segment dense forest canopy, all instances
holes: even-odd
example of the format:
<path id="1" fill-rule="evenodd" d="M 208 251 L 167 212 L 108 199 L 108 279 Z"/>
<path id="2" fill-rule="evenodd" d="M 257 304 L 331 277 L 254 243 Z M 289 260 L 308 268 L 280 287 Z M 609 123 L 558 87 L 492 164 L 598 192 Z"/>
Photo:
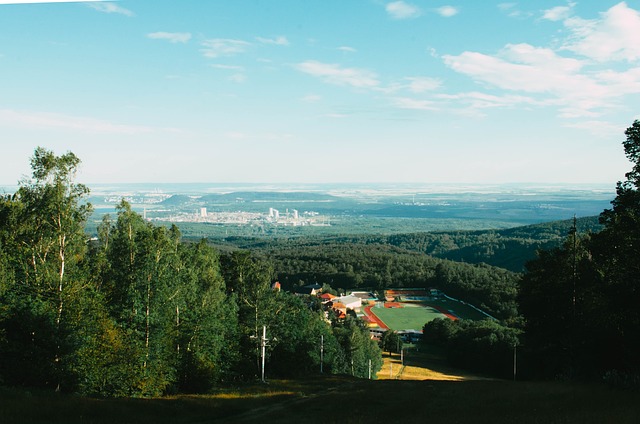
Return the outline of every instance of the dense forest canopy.
<path id="1" fill-rule="evenodd" d="M 362 377 L 381 368 L 381 352 L 362 321 L 347 313 L 346 319 L 324 314 L 318 303 L 287 292 L 307 283 L 319 283 L 328 288 L 381 290 L 390 286 L 436 288 L 484 309 L 497 319 L 477 322 L 436 320 L 423 327 L 427 342 L 444 346 L 453 364 L 503 376 L 512 349 L 521 348 L 529 377 L 603 378 L 638 385 L 640 341 L 640 121 L 626 130 L 625 152 L 634 167 L 618 185 L 614 202 L 599 217 L 495 231 L 316 237 L 288 239 L 226 239 L 219 250 L 204 240 L 183 241 L 178 226 L 153 226 L 122 199 L 115 217 L 105 215 L 93 239 L 86 235 L 86 222 L 93 208 L 87 201 L 88 188 L 74 180 L 80 161 L 72 152 L 60 156 L 38 147 L 31 159 L 32 177 L 22 180 L 17 192 L 0 198 L 0 384 L 47 388 L 103 396 L 144 396 L 178 392 L 204 392 L 217 385 L 260 376 L 262 331 L 268 331 L 268 375 L 293 376 L 318 372 L 322 339 L 325 371 Z M 271 287 L 275 281 L 281 282 L 282 292 Z"/>
<path id="2" fill-rule="evenodd" d="M 267 375 L 292 376 L 319 370 L 321 338 L 323 342 L 325 371 L 366 377 L 370 365 L 374 374 L 381 366 L 380 350 L 361 321 L 351 317 L 327 322 L 322 311 L 314 309 L 290 293 L 271 290 L 274 274 L 272 265 L 244 251 L 222 256 L 204 242 L 182 243 L 179 228 L 151 225 L 122 200 L 115 220 L 106 215 L 98 228 L 98 240 L 91 240 L 84 234 L 84 224 L 92 207 L 83 200 L 88 190 L 74 179 L 80 161 L 72 152 L 58 157 L 46 149 L 37 148 L 31 161 L 33 177 L 22 182 L 17 193 L 0 199 L 0 383 L 77 392 L 105 396 L 141 396 L 177 392 L 202 392 L 222 383 L 251 378 L 260 374 L 260 336 L 266 327 L 270 341 L 265 353 L 270 367 Z"/>

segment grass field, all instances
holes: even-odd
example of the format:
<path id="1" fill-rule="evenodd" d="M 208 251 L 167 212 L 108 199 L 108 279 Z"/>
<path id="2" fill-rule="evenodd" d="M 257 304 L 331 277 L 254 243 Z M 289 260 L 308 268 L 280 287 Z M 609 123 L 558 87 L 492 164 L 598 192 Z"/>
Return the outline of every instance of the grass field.
<path id="1" fill-rule="evenodd" d="M 401 303 L 399 308 L 392 308 L 374 307 L 370 310 L 392 330 L 421 330 L 425 323 L 437 318 L 445 318 L 447 317 L 436 308 L 440 308 L 459 318 L 464 319 L 478 320 L 486 318 L 486 316 L 466 304 L 451 300 L 444 299 L 420 303 L 415 302 L 407 303 Z"/>
<path id="2" fill-rule="evenodd" d="M 375 307 L 370 310 L 387 325 L 391 330 L 421 330 L 425 323 L 437 318 L 446 318 L 446 316 L 432 307 L 410 304 L 403 304 L 402 308 L 389 308 Z"/>

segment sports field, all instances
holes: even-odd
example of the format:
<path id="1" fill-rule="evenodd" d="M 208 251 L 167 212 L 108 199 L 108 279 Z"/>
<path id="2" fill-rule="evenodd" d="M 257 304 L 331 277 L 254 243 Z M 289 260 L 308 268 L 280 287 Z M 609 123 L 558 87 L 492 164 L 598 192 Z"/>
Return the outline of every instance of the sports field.
<path id="1" fill-rule="evenodd" d="M 396 308 L 391 308 L 377 307 L 371 308 L 371 312 L 379 318 L 392 330 L 422 330 L 425 323 L 437 318 L 448 318 L 444 314 L 432 307 L 428 306 L 412 304 L 402 304 L 402 307 Z"/>
<path id="2" fill-rule="evenodd" d="M 370 308 L 370 313 L 373 314 L 389 328 L 393 330 L 422 330 L 425 323 L 438 318 L 481 320 L 487 317 L 467 304 L 449 299 L 433 299 L 425 302 L 385 302 L 386 307 L 382 307 L 382 303 Z"/>

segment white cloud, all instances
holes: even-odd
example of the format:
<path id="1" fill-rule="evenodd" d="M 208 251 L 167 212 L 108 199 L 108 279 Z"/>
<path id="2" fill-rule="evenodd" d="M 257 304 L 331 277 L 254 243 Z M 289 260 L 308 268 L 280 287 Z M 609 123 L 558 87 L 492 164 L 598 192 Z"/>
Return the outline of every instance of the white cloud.
<path id="1" fill-rule="evenodd" d="M 542 18 L 547 20 L 554 21 L 560 21 L 568 18 L 572 13 L 572 9 L 575 7 L 576 3 L 572 2 L 565 6 L 559 6 L 549 9 L 545 10 Z"/>
<path id="2" fill-rule="evenodd" d="M 521 105 L 544 105 L 545 103 L 536 100 L 530 97 L 517 95 L 495 95 L 479 92 L 466 92 L 468 93 L 448 94 L 442 94 L 434 97 L 441 101 L 453 102 L 466 105 L 466 106 L 476 110 L 492 108 L 509 108 Z"/>
<path id="3" fill-rule="evenodd" d="M 201 50 L 204 56 L 210 58 L 215 58 L 223 56 L 229 56 L 242 53 L 252 45 L 246 41 L 230 39 L 210 39 L 203 42 L 204 49 Z"/>
<path id="4" fill-rule="evenodd" d="M 411 98 L 401 97 L 393 99 L 393 105 L 398 108 L 402 109 L 421 110 L 436 110 L 440 108 L 434 102 L 426 100 L 419 100 Z"/>
<path id="5" fill-rule="evenodd" d="M 100 12 L 107 13 L 115 13 L 124 15 L 130 17 L 134 16 L 133 12 L 118 5 L 114 3 L 108 2 L 93 2 L 91 3 L 87 3 L 87 6 L 92 8 Z"/>
<path id="6" fill-rule="evenodd" d="M 243 83 L 247 80 L 247 76 L 245 72 L 245 68 L 242 66 L 233 65 L 215 64 L 211 64 L 210 67 L 214 69 L 217 69 L 225 71 L 233 71 L 234 73 L 227 77 L 227 81 L 228 80 L 235 83 Z"/>
<path id="7" fill-rule="evenodd" d="M 408 87 L 411 92 L 418 93 L 435 90 L 442 86 L 442 82 L 438 79 L 434 78 L 422 77 L 408 77 L 404 79 L 409 81 L 409 87 Z"/>
<path id="8" fill-rule="evenodd" d="M 512 108 L 518 106 L 540 105 L 540 102 L 530 97 L 517 95 L 495 95 L 479 92 L 465 92 L 467 93 L 447 94 L 438 94 L 426 99 L 419 99 L 407 97 L 399 97 L 391 99 L 393 106 L 400 109 L 416 110 L 421 111 L 438 111 L 472 117 L 482 117 L 486 115 L 484 110 L 492 108 Z"/>
<path id="9" fill-rule="evenodd" d="M 308 61 L 297 64 L 295 68 L 302 72 L 319 78 L 329 83 L 339 85 L 347 85 L 359 88 L 373 88 L 379 86 L 379 81 L 376 74 L 370 71 L 356 68 L 343 68 L 336 64 L 329 64 L 316 61 Z"/>
<path id="10" fill-rule="evenodd" d="M 247 78 L 246 74 L 242 73 L 238 73 L 230 76 L 229 76 L 228 80 L 233 82 L 236 83 L 242 83 L 246 81 L 248 79 Z"/>
<path id="11" fill-rule="evenodd" d="M 465 52 L 457 56 L 447 55 L 443 56 L 446 65 L 456 71 L 470 76 L 479 81 L 484 82 L 503 89 L 536 92 L 563 91 L 586 82 L 575 80 L 580 76 L 575 73 L 583 66 L 578 60 L 559 57 L 551 49 L 537 48 L 524 43 L 515 45 L 507 45 L 501 53 L 501 57 L 496 57 L 474 52 Z"/>
<path id="12" fill-rule="evenodd" d="M 594 20 L 586 20 L 578 18 L 565 19 L 564 24 L 572 33 L 570 39 L 564 44 L 563 48 L 600 62 L 619 60 L 632 62 L 640 59 L 640 11 L 629 8 L 625 2 L 621 2 L 602 14 L 600 19 Z"/>
<path id="13" fill-rule="evenodd" d="M 168 128 L 157 128 L 145 126 L 130 125 L 118 124 L 98 119 L 92 118 L 72 116 L 54 113 L 31 112 L 27 112 L 4 109 L 0 109 L 0 121 L 6 125 L 24 127 L 32 129 L 52 129 L 67 130 L 91 133 L 116 134 L 126 134 L 130 135 L 150 133 L 161 131 L 179 132 L 179 130 Z"/>
<path id="14" fill-rule="evenodd" d="M 526 12 L 522 10 L 518 9 L 518 4 L 511 2 L 506 2 L 498 4 L 498 9 L 502 12 L 506 14 L 510 17 L 515 18 L 522 19 L 530 17 L 533 14 L 530 12 Z"/>
<path id="15" fill-rule="evenodd" d="M 245 68 L 241 66 L 235 65 L 212 64 L 211 64 L 210 67 L 216 69 L 228 70 L 237 71 L 244 71 Z"/>
<path id="16" fill-rule="evenodd" d="M 474 52 L 465 52 L 457 56 L 449 55 L 443 56 L 445 64 L 455 71 L 469 76 L 478 82 L 491 88 L 534 94 L 540 97 L 535 104 L 559 107 L 560 116 L 567 118 L 588 117 L 600 116 L 604 110 L 616 107 L 623 96 L 640 92 L 640 68 L 622 72 L 608 71 L 588 72 L 585 68 L 588 63 L 577 59 L 558 56 L 554 51 L 544 48 L 539 48 L 526 44 L 507 45 L 496 57 Z"/>
<path id="17" fill-rule="evenodd" d="M 275 38 L 270 38 L 256 37 L 257 41 L 263 44 L 271 44 L 275 45 L 286 46 L 290 44 L 287 38 L 283 36 L 279 36 Z"/>
<path id="18" fill-rule="evenodd" d="M 394 19 L 399 19 L 397 20 L 415 18 L 421 15 L 421 11 L 418 7 L 403 1 L 395 1 L 387 4 L 385 8 L 388 14 Z"/>
<path id="19" fill-rule="evenodd" d="M 303 101 L 307 103 L 316 103 L 322 100 L 322 96 L 313 94 L 311 94 L 303 97 L 302 100 Z"/>
<path id="20" fill-rule="evenodd" d="M 354 53 L 358 51 L 355 48 L 347 46 L 341 46 L 336 49 L 338 50 L 349 53 Z"/>
<path id="21" fill-rule="evenodd" d="M 443 6 L 437 9 L 436 8 L 437 13 L 444 17 L 450 17 L 454 16 L 459 13 L 458 9 L 452 6 Z"/>
<path id="22" fill-rule="evenodd" d="M 172 43 L 187 43 L 191 38 L 191 33 L 182 33 L 160 32 L 148 33 L 146 37 L 153 39 L 157 39 L 170 41 Z"/>

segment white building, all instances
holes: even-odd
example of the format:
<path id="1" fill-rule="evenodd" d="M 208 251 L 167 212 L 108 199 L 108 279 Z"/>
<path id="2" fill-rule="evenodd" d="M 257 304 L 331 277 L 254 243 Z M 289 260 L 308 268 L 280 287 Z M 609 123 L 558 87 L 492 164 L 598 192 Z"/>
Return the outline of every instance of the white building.
<path id="1" fill-rule="evenodd" d="M 332 302 L 336 303 L 337 302 L 344 304 L 347 309 L 351 309 L 355 311 L 359 311 L 362 305 L 362 300 L 356 296 L 349 295 L 333 298 Z"/>

